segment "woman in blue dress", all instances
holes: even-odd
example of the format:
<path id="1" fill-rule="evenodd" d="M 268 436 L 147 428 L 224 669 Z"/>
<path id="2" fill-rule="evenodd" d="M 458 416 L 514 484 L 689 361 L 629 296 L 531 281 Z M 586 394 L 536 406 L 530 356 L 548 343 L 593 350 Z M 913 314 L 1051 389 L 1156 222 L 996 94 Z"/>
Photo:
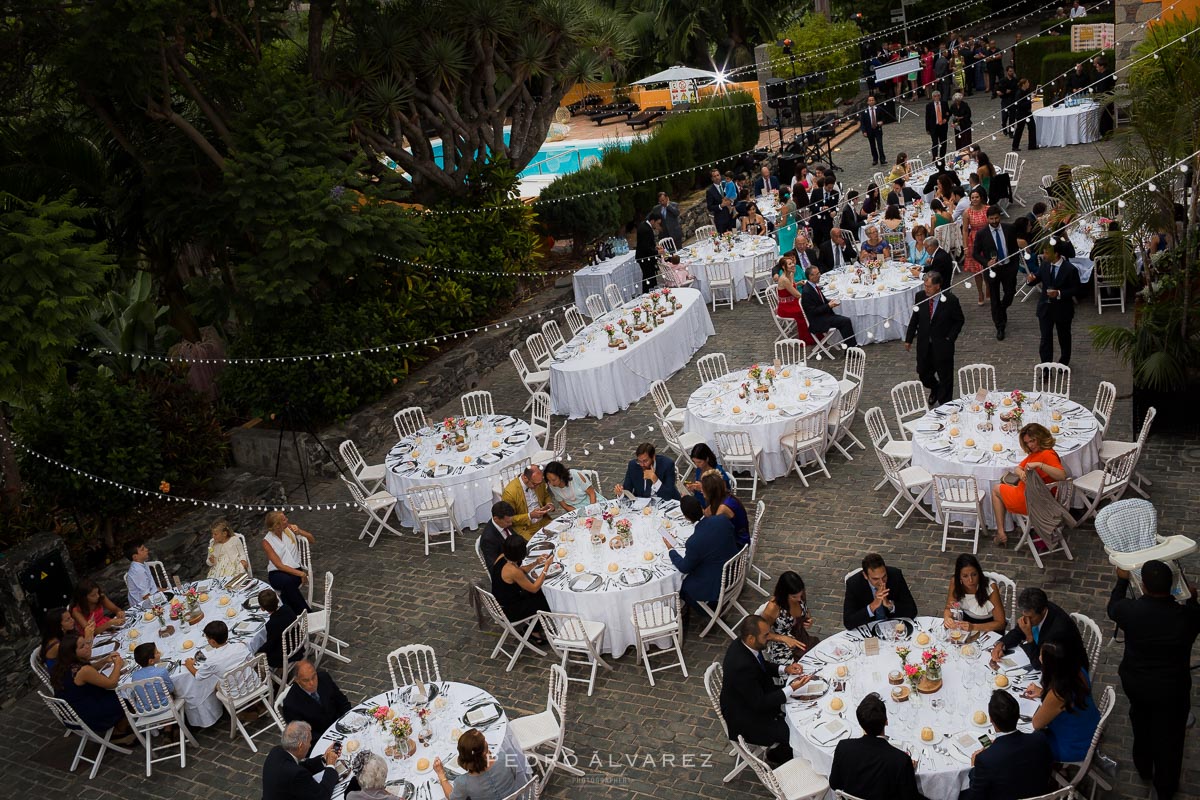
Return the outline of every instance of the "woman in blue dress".
<path id="1" fill-rule="evenodd" d="M 695 475 L 697 480 L 686 483 L 686 488 L 692 491 L 697 500 L 704 506 L 706 502 L 702 487 L 701 480 L 708 471 L 716 471 L 724 481 L 727 491 L 731 484 L 730 479 L 726 471 L 718 464 L 716 455 L 706 443 L 700 442 L 693 447 L 689 455 L 695 468 Z"/>
<path id="2" fill-rule="evenodd" d="M 113 653 L 93 666 L 91 662 L 91 644 L 77 635 L 67 634 L 61 640 L 55 666 L 51 674 L 51 681 L 56 697 L 65 700 L 87 726 L 100 735 L 111 729 L 115 729 L 114 743 L 124 745 L 133 742 L 128 723 L 114 689 L 120 680 L 123 661 L 119 653 Z M 111 663 L 112 668 L 107 676 L 98 670 Z"/>
<path id="3" fill-rule="evenodd" d="M 721 515 L 731 520 L 737 541 L 741 546 L 750 542 L 750 530 L 748 516 L 744 507 L 737 498 L 730 494 L 725 479 L 715 471 L 709 471 L 700 479 L 705 500 L 705 516 Z"/>
<path id="4" fill-rule="evenodd" d="M 1050 743 L 1054 759 L 1058 762 L 1079 762 L 1085 758 L 1100 720 L 1100 714 L 1092 696 L 1090 679 L 1078 657 L 1068 655 L 1068 650 L 1061 644 L 1051 641 L 1041 645 L 1042 685 L 1032 684 L 1024 693 L 1027 698 L 1040 698 L 1041 704 L 1032 720 L 1033 729 L 1044 731 Z"/>
<path id="5" fill-rule="evenodd" d="M 563 510 L 569 512 L 581 507 L 605 501 L 605 499 L 591 483 L 588 477 L 574 469 L 568 470 L 562 462 L 554 461 L 545 466 L 544 474 L 554 499 Z"/>
<path id="6" fill-rule="evenodd" d="M 919 224 L 914 226 L 911 232 L 913 241 L 908 244 L 908 262 L 915 265 L 923 267 L 930 256 L 926 251 L 924 247 L 925 240 L 928 236 L 928 229 L 923 225 Z"/>

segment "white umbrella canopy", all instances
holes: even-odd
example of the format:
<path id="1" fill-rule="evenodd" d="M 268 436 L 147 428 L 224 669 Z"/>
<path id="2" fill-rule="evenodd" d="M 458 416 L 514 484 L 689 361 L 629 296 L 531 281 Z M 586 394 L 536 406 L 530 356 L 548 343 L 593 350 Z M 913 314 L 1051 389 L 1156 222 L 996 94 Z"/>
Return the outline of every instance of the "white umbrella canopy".
<path id="1" fill-rule="evenodd" d="M 673 81 L 692 80 L 698 81 L 717 82 L 720 77 L 718 73 L 679 65 L 675 65 L 665 70 L 634 82 L 634 85 L 646 85 L 664 83 L 669 83 Z"/>

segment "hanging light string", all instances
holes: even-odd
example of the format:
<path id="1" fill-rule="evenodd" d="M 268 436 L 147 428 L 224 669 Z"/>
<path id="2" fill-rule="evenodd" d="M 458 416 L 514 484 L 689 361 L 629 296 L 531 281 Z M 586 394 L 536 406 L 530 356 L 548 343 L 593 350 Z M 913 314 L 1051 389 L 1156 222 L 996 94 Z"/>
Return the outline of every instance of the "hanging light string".
<path id="1" fill-rule="evenodd" d="M 0 439 L 36 459 L 81 478 L 136 495 L 220 510 L 232 510 L 265 512 L 274 510 L 291 511 L 328 511 L 355 507 L 355 503 L 295 504 L 233 503 L 207 500 L 146 490 L 96 475 L 35 451 L 13 438 L 0 434 Z M 1105 201 L 1104 205 L 1115 203 L 1120 208 L 1125 198 L 1145 187 L 1152 193 L 1159 191 L 1155 181 L 1177 170 L 1182 174 L 1189 170 L 1188 162 L 1200 156 L 1199 149 Z M 1055 243 L 1058 237 L 1068 233 L 1072 223 L 1064 223 L 1020 250 L 1020 257 L 1043 242 Z M 639 432 L 654 433 L 654 425 L 639 425 L 609 437 L 608 446 L 615 446 L 618 437 L 636 441 Z M 585 457 L 591 454 L 591 449 L 604 450 L 604 440 L 598 439 L 575 447 Z M 439 484 L 445 487 L 464 485 L 470 483 L 477 487 L 492 484 L 489 480 L 475 478 Z M 960 284 L 970 289 L 972 277 L 969 273 L 956 284 L 952 282 L 943 292 Z M 877 327 L 889 327 L 890 320 L 867 329 L 870 338 Z M 734 396 L 736 389 L 716 395 L 721 397 Z M 914 313 L 919 313 L 921 302 L 911 307 Z M 1188 33 L 1163 47 L 1186 39 Z M 573 461 L 572 455 L 567 453 L 564 460 Z M 1147 57 L 1157 57 L 1160 48 Z M 995 270 L 989 270 L 989 277 L 995 277 Z M 819 353 L 815 359 L 819 362 L 822 358 Z M 923 302 L 930 302 L 933 298 L 926 298 Z"/>

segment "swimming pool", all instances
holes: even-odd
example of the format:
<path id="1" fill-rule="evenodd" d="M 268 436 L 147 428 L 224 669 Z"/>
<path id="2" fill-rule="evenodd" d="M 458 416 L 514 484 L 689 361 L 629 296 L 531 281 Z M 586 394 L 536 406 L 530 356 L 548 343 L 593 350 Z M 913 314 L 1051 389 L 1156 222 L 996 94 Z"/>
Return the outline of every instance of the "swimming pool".
<path id="1" fill-rule="evenodd" d="M 600 163 L 604 150 L 616 147 L 627 149 L 638 137 L 614 137 L 602 140 L 591 139 L 587 140 L 545 142 L 527 166 L 518 174 L 523 179 L 541 176 L 554 176 L 570 174 Z M 441 165 L 442 151 L 442 141 L 436 140 L 430 143 L 436 160 Z M 509 139 L 509 130 L 506 128 L 504 138 L 507 143 Z"/>

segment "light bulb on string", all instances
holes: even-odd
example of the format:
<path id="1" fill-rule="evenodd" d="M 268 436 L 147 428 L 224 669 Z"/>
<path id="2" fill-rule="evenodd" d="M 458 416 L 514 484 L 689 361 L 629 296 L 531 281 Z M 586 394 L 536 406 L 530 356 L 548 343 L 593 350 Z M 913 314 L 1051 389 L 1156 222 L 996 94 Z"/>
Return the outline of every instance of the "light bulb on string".
<path id="1" fill-rule="evenodd" d="M 1153 193 L 1157 191 L 1157 187 L 1152 181 L 1148 186 L 1149 191 Z"/>

